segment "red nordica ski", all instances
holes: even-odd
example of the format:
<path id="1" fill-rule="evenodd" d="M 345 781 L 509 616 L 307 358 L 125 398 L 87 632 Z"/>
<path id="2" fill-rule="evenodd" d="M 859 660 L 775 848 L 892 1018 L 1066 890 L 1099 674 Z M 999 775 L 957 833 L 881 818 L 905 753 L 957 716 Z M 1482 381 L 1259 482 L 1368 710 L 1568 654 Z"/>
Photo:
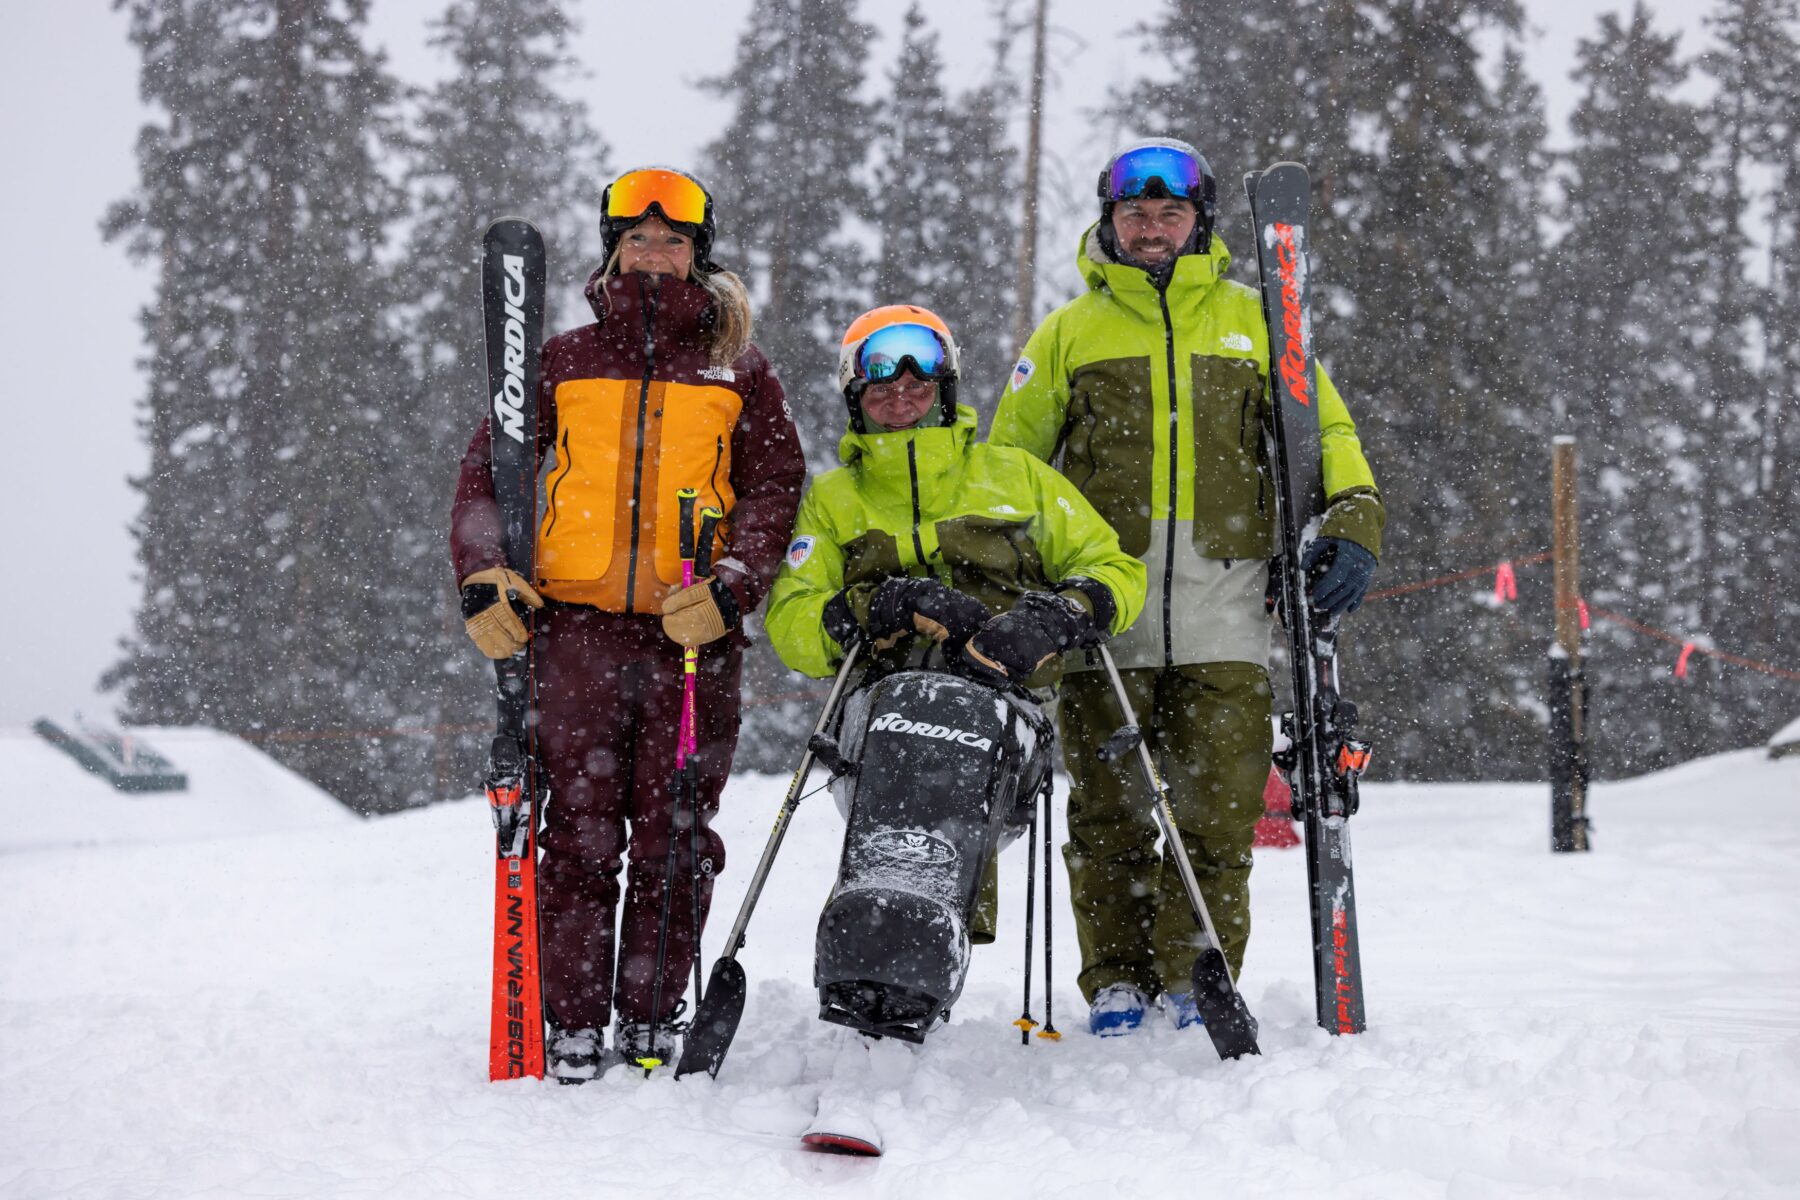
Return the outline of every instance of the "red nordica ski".
<path id="1" fill-rule="evenodd" d="M 543 1023 L 538 941 L 536 826 L 544 797 L 526 721 L 531 689 L 531 646 L 496 664 L 498 716 L 485 786 L 496 831 L 495 902 L 489 1069 L 491 1080 L 544 1076 Z M 483 242 L 482 281 L 493 489 L 501 515 L 507 566 L 526 580 L 534 580 L 538 366 L 543 322 L 546 267 L 542 234 L 528 221 L 507 218 L 490 225 Z M 529 609 L 518 606 L 529 627 Z"/>
<path id="2" fill-rule="evenodd" d="M 1311 325 L 1309 276 L 1310 182 L 1304 166 L 1282 162 L 1244 180 L 1251 204 L 1269 348 L 1268 460 L 1274 475 L 1279 546 L 1274 564 L 1277 602 L 1288 643 L 1294 710 L 1282 716 L 1282 729 L 1291 745 L 1276 758 L 1289 777 L 1296 816 L 1303 822 L 1309 878 L 1317 1021 L 1333 1034 L 1356 1034 L 1366 1027 L 1348 820 L 1359 807 L 1358 779 L 1369 758 L 1369 745 L 1353 738 L 1357 708 L 1337 691 L 1337 623 L 1311 607 L 1303 556 L 1325 512 L 1320 419 Z"/>

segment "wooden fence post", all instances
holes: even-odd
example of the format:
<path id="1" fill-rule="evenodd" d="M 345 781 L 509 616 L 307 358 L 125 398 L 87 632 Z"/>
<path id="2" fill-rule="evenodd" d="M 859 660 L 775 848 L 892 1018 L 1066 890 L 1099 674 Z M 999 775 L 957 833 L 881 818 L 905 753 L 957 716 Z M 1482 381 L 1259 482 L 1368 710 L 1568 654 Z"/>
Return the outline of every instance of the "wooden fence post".
<path id="1" fill-rule="evenodd" d="M 1590 849 L 1586 799 L 1588 768 L 1585 745 L 1585 715 L 1587 692 L 1581 654 L 1581 612 L 1575 438 L 1559 435 L 1553 439 L 1552 488 L 1555 637 L 1549 652 L 1550 766 L 1552 797 L 1552 849 L 1556 852 L 1584 852 Z"/>

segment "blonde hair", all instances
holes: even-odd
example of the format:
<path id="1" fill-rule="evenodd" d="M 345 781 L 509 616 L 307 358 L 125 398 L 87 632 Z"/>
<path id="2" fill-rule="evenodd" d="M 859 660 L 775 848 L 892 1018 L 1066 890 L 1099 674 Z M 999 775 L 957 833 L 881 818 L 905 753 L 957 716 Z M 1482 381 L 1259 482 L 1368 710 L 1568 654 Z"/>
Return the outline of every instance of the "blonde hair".
<path id="1" fill-rule="evenodd" d="M 709 343 L 709 361 L 713 366 L 729 366 L 750 346 L 753 321 L 749 294 L 741 279 L 733 273 L 722 269 L 712 273 L 699 270 L 690 268 L 688 280 L 706 291 L 710 299 L 713 317 Z M 619 275 L 622 243 L 613 250 L 603 268 L 603 279 Z"/>

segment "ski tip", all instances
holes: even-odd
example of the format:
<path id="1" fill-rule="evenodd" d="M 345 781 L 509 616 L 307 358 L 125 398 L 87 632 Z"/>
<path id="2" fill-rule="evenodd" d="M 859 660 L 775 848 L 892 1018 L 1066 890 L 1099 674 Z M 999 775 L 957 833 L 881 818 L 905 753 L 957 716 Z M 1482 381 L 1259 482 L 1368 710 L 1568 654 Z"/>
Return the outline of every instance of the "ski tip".
<path id="1" fill-rule="evenodd" d="M 861 1157 L 880 1157 L 883 1153 L 881 1147 L 864 1139 L 849 1135 L 814 1130 L 803 1135 L 801 1143 L 819 1152 Z"/>

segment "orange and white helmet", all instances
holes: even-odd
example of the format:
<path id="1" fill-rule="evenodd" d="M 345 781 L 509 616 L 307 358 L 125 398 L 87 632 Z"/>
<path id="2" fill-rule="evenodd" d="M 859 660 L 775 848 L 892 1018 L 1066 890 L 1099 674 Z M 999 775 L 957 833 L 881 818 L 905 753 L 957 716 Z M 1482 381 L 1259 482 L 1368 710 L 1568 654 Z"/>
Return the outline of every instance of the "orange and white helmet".
<path id="1" fill-rule="evenodd" d="M 919 378 L 937 383 L 943 425 L 954 424 L 956 413 L 956 383 L 959 371 L 959 352 L 948 325 L 933 312 L 917 305 L 880 306 L 859 316 L 846 330 L 839 350 L 838 383 L 849 410 L 851 425 L 858 432 L 865 432 L 860 401 L 862 391 L 869 383 L 886 381 L 909 369 Z"/>

